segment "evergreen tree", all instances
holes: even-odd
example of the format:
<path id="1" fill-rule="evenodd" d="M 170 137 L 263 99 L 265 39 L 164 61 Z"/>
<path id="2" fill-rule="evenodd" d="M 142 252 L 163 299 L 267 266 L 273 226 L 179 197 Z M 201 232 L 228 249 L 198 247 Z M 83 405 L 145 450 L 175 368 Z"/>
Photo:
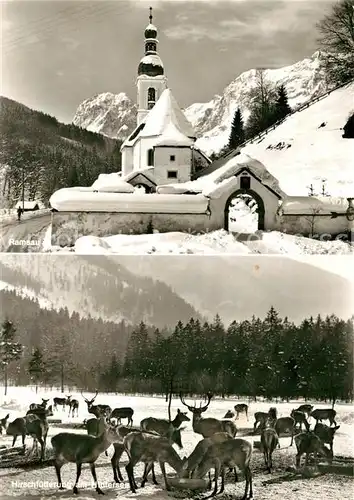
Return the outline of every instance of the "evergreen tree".
<path id="1" fill-rule="evenodd" d="M 286 116 L 290 113 L 291 113 L 291 109 L 288 103 L 288 98 L 286 89 L 284 85 L 281 85 L 278 89 L 278 94 L 277 99 L 275 105 L 275 117 L 276 121 L 283 119 Z"/>
<path id="2" fill-rule="evenodd" d="M 1 324 L 0 341 L 0 362 L 3 367 L 4 371 L 4 394 L 7 395 L 8 377 L 8 367 L 10 363 L 21 358 L 23 347 L 20 343 L 15 341 L 16 329 L 13 323 L 7 319 Z"/>
<path id="3" fill-rule="evenodd" d="M 35 383 L 36 387 L 36 394 L 38 391 L 38 386 L 39 382 L 45 378 L 46 368 L 47 370 L 46 364 L 44 360 L 43 355 L 40 349 L 36 348 L 33 352 L 32 356 L 28 364 L 28 371 L 30 375 L 31 379 Z"/>
<path id="4" fill-rule="evenodd" d="M 235 113 L 232 124 L 231 129 L 229 140 L 228 147 L 231 150 L 235 149 L 245 141 L 245 136 L 243 120 L 241 112 L 239 108 L 238 108 Z"/>

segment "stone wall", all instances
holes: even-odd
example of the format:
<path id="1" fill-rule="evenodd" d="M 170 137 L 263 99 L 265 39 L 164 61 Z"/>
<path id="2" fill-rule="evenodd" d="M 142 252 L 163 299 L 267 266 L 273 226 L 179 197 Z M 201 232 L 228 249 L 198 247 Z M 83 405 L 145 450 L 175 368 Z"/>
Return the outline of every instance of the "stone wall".
<path id="1" fill-rule="evenodd" d="M 207 232 L 218 229 L 209 214 L 172 214 L 124 213 L 92 212 L 88 213 L 80 212 L 54 212 L 52 215 L 52 235 L 51 239 L 52 245 L 64 247 L 67 246 L 73 246 L 78 238 L 82 236 L 91 235 L 103 237 L 121 234 L 145 234 L 154 230 L 161 232 L 170 232 L 177 231 L 186 232 L 192 234 Z"/>
<path id="2" fill-rule="evenodd" d="M 331 214 L 319 214 L 315 215 L 310 213 L 309 214 L 295 215 L 287 215 L 285 214 L 277 217 L 276 223 L 274 229 L 283 232 L 290 234 L 299 234 L 307 236 L 312 236 L 324 238 L 327 236 L 334 237 L 341 235 L 345 236 L 349 228 L 347 219 L 344 214 L 336 218 L 331 218 Z"/>

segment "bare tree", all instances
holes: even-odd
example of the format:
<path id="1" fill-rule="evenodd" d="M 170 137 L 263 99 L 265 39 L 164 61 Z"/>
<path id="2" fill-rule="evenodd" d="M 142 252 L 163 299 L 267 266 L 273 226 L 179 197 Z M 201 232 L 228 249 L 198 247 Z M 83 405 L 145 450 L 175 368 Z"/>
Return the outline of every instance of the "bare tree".
<path id="1" fill-rule="evenodd" d="M 354 78 L 354 0 L 341 0 L 333 6 L 331 12 L 320 21 L 317 26 L 320 33 L 319 43 L 321 48 L 324 52 L 325 68 L 329 82 L 336 84 L 344 83 Z"/>
<path id="2" fill-rule="evenodd" d="M 251 113 L 247 123 L 247 131 L 246 133 L 248 137 L 253 137 L 270 126 L 276 121 L 275 110 L 275 105 L 277 97 L 277 92 L 273 85 L 265 78 L 264 70 L 258 69 L 256 72 L 256 84 L 254 88 L 252 88 L 249 94 L 251 101 L 250 109 Z"/>

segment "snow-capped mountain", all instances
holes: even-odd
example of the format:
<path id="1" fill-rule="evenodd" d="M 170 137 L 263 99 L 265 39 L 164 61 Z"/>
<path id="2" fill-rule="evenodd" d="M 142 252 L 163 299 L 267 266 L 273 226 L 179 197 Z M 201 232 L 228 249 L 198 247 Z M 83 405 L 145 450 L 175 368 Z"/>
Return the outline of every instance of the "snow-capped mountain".
<path id="1" fill-rule="evenodd" d="M 203 104 L 193 104 L 185 110 L 185 114 L 196 130 L 200 138 L 195 144 L 207 154 L 220 150 L 228 141 L 235 110 L 239 107 L 246 122 L 248 118 L 251 101 L 250 94 L 257 84 L 257 70 L 253 69 L 243 73 L 228 85 L 224 90 L 222 96 L 216 95 L 211 102 Z M 289 105 L 293 109 L 310 100 L 324 93 L 328 90 L 322 65 L 322 56 L 318 50 L 313 56 L 286 67 L 275 69 L 268 69 L 263 72 L 264 80 L 276 86 L 284 85 L 287 91 Z"/>
<path id="2" fill-rule="evenodd" d="M 112 138 L 124 140 L 135 127 L 136 123 L 136 114 L 137 110 L 135 105 L 125 93 L 114 94 L 109 92 L 99 94 L 87 99 L 80 104 L 76 112 L 73 120 L 73 124 L 81 127 L 93 132 L 100 133 Z"/>
<path id="3" fill-rule="evenodd" d="M 246 121 L 249 115 L 250 95 L 251 90 L 256 84 L 256 69 L 252 69 L 241 74 L 226 87 L 221 95 L 215 95 L 209 102 L 192 104 L 183 111 L 195 129 L 198 140 L 196 145 L 208 154 L 214 151 L 219 151 L 226 143 L 229 136 L 231 124 L 236 108 L 240 107 Z M 134 128 L 136 124 L 136 105 L 123 93 L 117 94 L 103 93 L 86 100 L 80 105 L 75 115 L 73 123 L 91 131 L 99 132 L 110 137 L 124 139 Z M 275 85 L 285 85 L 288 94 L 290 107 L 294 108 L 315 97 L 324 93 L 328 90 L 322 65 L 322 57 L 319 51 L 309 57 L 292 65 L 281 68 L 264 70 L 265 79 Z"/>

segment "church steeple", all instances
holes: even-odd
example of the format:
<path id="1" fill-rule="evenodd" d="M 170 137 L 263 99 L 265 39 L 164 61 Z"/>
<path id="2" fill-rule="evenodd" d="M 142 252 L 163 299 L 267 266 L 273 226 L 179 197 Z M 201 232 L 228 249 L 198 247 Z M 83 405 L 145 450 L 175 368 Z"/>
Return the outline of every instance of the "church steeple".
<path id="1" fill-rule="evenodd" d="M 157 44 L 159 43 L 157 37 L 157 29 L 152 23 L 153 16 L 152 15 L 152 7 L 150 7 L 149 23 L 144 32 L 145 38 L 145 55 L 141 60 L 138 69 L 138 75 L 145 74 L 149 76 L 156 76 L 164 74 L 164 70 L 162 62 L 157 52 Z M 146 57 L 151 56 L 153 57 Z"/>
<path id="2" fill-rule="evenodd" d="M 157 37 L 157 29 L 153 23 L 152 6 L 149 9 L 149 23 L 145 29 L 144 33 L 145 41 L 145 53 L 139 64 L 138 69 L 137 88 L 138 86 L 138 116 L 137 121 L 139 125 L 142 122 L 149 110 L 154 106 L 161 94 L 167 87 L 167 80 L 164 74 L 164 69 L 163 64 L 157 51 L 157 44 L 159 43 Z"/>

